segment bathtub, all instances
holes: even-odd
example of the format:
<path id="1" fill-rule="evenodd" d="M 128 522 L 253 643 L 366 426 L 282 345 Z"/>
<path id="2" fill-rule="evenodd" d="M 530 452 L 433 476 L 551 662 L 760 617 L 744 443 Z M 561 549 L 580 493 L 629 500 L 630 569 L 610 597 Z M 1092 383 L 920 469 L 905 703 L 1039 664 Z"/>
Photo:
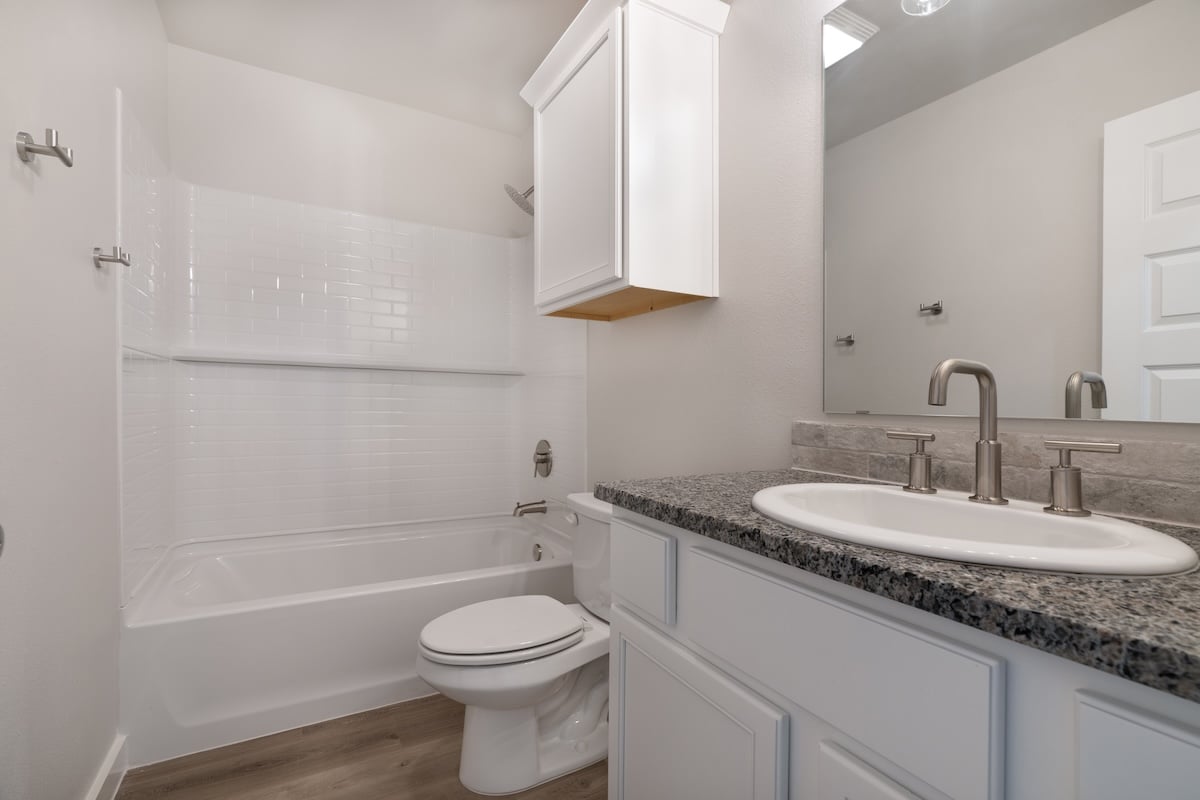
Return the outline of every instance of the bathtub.
<path id="1" fill-rule="evenodd" d="M 542 518 L 500 516 L 189 543 L 170 549 L 124 609 L 121 648 L 122 727 L 128 738 L 130 766 L 139 766 L 433 693 L 414 671 L 419 630 L 436 616 L 469 603 L 515 594 L 544 594 L 573 603 L 569 537 L 552 523 L 560 514 Z"/>

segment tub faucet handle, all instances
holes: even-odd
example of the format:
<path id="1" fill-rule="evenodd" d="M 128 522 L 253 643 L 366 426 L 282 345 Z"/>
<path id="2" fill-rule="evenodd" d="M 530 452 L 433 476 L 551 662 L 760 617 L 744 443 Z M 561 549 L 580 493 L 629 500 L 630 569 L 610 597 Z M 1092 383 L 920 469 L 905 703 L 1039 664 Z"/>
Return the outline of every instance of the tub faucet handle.
<path id="1" fill-rule="evenodd" d="M 547 440 L 543 439 L 538 441 L 533 458 L 534 472 L 532 477 L 548 477 L 552 471 L 553 461 L 551 446 Z"/>

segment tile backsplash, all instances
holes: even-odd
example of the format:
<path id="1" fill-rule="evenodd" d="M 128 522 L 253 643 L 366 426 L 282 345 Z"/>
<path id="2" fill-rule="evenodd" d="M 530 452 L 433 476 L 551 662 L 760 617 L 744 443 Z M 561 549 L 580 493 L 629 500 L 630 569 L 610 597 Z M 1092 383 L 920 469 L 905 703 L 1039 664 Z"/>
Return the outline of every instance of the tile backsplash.
<path id="1" fill-rule="evenodd" d="M 1098 512 L 1200 527 L 1200 444 L 1121 439 L 1124 449 L 1120 455 L 1074 453 L 1071 462 L 1083 469 L 1084 506 Z M 910 443 L 886 438 L 887 429 L 924 430 L 921 425 L 889 427 L 797 420 L 792 428 L 792 463 L 795 468 L 901 483 L 907 481 Z M 1050 479 L 1049 468 L 1057 464 L 1058 452 L 1046 449 L 1042 434 L 1001 432 L 1004 496 L 1045 503 L 1049 496 Z M 926 449 L 933 457 L 933 486 L 958 491 L 971 491 L 974 478 L 974 447 L 979 434 L 974 430 L 940 430 Z"/>

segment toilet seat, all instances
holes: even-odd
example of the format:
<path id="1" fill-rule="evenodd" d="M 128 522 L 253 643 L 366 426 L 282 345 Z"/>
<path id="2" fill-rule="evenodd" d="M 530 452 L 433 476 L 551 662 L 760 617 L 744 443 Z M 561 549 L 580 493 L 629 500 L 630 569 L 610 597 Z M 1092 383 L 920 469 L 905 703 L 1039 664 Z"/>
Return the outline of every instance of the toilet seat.
<path id="1" fill-rule="evenodd" d="M 527 595 L 495 599 L 462 607 L 441 616 L 426 625 L 419 638 L 419 646 L 425 658 L 439 663 L 458 665 L 498 665 L 538 658 L 565 650 L 583 639 L 585 623 L 581 617 L 559 601 L 544 595 Z"/>

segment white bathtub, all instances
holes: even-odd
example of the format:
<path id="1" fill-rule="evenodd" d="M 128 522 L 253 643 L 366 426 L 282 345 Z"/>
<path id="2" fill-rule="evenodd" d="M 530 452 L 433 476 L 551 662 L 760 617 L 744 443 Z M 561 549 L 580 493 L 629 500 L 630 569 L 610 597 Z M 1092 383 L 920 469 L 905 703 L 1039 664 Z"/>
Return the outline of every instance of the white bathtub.
<path id="1" fill-rule="evenodd" d="M 573 601 L 569 539 L 541 518 L 500 516 L 337 531 L 312 532 L 189 544 L 173 548 L 147 579 L 124 612 L 121 653 L 122 725 L 128 737 L 131 766 L 142 765 L 433 693 L 414 672 L 418 631 L 434 617 L 468 603 L 514 594 L 546 594 L 567 602 Z M 534 561 L 535 544 L 541 547 L 541 560 Z"/>

